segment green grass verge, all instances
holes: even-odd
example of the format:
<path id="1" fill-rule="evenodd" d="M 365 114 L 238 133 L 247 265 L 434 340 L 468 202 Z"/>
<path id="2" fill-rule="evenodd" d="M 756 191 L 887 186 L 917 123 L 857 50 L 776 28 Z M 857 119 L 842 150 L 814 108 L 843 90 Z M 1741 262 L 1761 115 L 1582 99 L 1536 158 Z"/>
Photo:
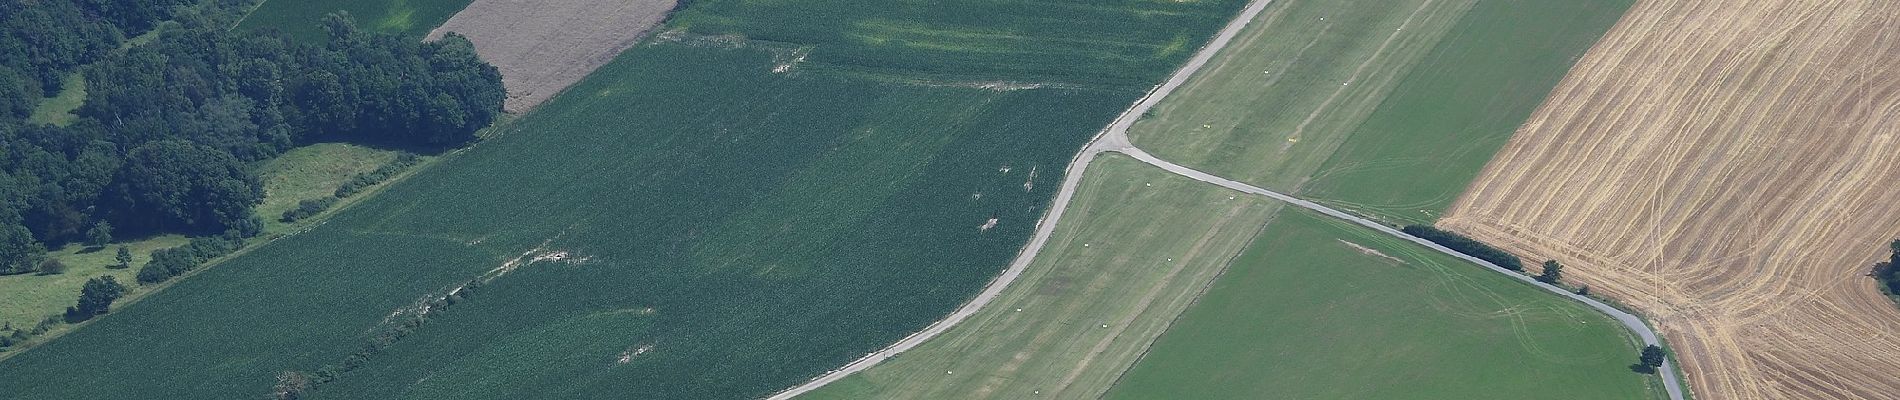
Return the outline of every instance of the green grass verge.
<path id="1" fill-rule="evenodd" d="M 1595 0 L 1574 2 L 1421 0 L 1370 8 L 1350 1 L 1292 2 L 1277 4 L 1217 59 L 1223 63 L 1204 70 L 1191 85 L 1173 95 L 1130 131 L 1136 143 L 1157 155 L 1202 170 L 1278 190 L 1295 192 L 1329 205 L 1397 223 L 1428 223 L 1447 207 L 1557 83 L 1573 63 L 1631 5 L 1629 0 Z"/>
<path id="2" fill-rule="evenodd" d="M 398 34 L 419 39 L 468 5 L 471 0 L 266 0 L 239 22 L 238 29 L 276 29 L 295 39 L 307 41 L 322 41 L 325 34 L 320 25 L 323 16 L 340 11 L 349 13 L 359 27 L 369 30 Z"/>
<path id="3" fill-rule="evenodd" d="M 1451 204 L 1492 156 L 1543 101 L 1578 58 L 1610 28 L 1632 4 L 1633 0 L 1591 0 L 1587 1 L 1497 1 L 1477 3 L 1450 34 L 1381 104 L 1338 150 L 1301 194 L 1316 201 L 1401 223 L 1429 223 Z"/>
<path id="4" fill-rule="evenodd" d="M 1640 348 L 1634 337 L 1606 316 L 1532 286 L 1430 250 L 1353 225 L 1300 210 L 1283 211 L 1219 281 L 1169 330 L 1108 394 L 1110 399 L 1227 399 L 1278 398 L 1323 399 L 1454 399 L 1477 398 L 1542 399 L 1633 399 L 1661 397 L 1660 382 L 1628 369 Z"/>
<path id="5" fill-rule="evenodd" d="M 73 72 L 68 74 L 63 82 L 61 91 L 54 96 L 43 99 L 36 106 L 29 117 L 28 122 L 61 126 L 65 126 L 77 119 L 76 110 L 83 105 L 87 93 L 84 73 Z"/>
<path id="6" fill-rule="evenodd" d="M 1112 152 L 1093 162 L 1068 210 L 1052 237 L 1023 275 L 988 306 L 947 332 L 893 359 L 804 396 L 813 399 L 980 398 L 1096 398 L 1193 299 L 1245 245 L 1279 204 L 1177 176 Z"/>
<path id="7" fill-rule="evenodd" d="M 320 143 L 293 149 L 278 157 L 265 162 L 257 168 L 267 196 L 254 210 L 264 220 L 267 232 L 286 232 L 293 224 L 282 223 L 279 218 L 284 212 L 295 207 L 301 201 L 332 196 L 339 186 L 358 174 L 371 171 L 395 158 L 399 152 L 343 143 Z"/>
<path id="8" fill-rule="evenodd" d="M 1204 68 L 1129 129 L 1136 144 L 1159 157 L 1225 177 L 1284 192 L 1300 188 L 1350 135 L 1352 128 L 1362 123 L 1468 10 L 1473 0 L 1401 0 L 1370 7 L 1361 2 L 1344 0 L 1274 2 Z"/>
<path id="9" fill-rule="evenodd" d="M 168 235 L 106 246 L 102 249 L 73 245 L 48 253 L 49 257 L 58 259 L 68 267 L 64 274 L 47 275 L 29 274 L 0 276 L 0 322 L 22 330 L 30 328 L 49 315 L 59 315 L 66 307 L 74 305 L 85 282 L 91 278 L 110 275 L 123 284 L 134 284 L 138 266 L 149 260 L 150 251 L 184 244 L 187 238 L 177 235 Z M 115 259 L 118 246 L 126 246 L 134 256 L 133 268 L 110 268 L 117 263 Z"/>

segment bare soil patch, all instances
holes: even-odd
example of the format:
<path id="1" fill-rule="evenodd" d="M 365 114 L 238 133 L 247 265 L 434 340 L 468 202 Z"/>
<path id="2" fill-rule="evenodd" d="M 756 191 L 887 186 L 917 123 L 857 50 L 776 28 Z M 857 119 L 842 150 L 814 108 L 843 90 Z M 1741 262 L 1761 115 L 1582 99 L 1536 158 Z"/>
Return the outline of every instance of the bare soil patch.
<path id="1" fill-rule="evenodd" d="M 1565 276 L 1647 313 L 1676 348 L 1696 397 L 1713 399 L 1896 398 L 1900 388 L 1900 313 L 1866 275 L 1868 265 L 1888 252 L 1886 243 L 1900 234 L 1900 138 L 1900 67 L 1900 2 L 1864 0 L 1677 0 L 1641 2 L 1582 60 L 1439 224 L 1527 256 L 1531 260 L 1557 259 L 1569 265 Z"/>
<path id="2" fill-rule="evenodd" d="M 631 0 L 608 2 L 577 0 L 476 0 L 428 35 L 429 40 L 438 39 L 450 31 L 469 37 L 480 55 L 499 69 L 509 95 L 504 105 L 506 112 L 517 113 L 527 111 L 578 81 L 639 41 L 676 6 L 676 0 Z"/>

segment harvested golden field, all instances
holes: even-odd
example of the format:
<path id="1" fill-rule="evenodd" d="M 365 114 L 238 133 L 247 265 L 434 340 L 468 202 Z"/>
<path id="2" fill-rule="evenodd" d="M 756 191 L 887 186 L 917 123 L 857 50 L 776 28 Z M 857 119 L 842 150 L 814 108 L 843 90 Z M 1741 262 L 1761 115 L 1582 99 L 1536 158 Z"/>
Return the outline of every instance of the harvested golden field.
<path id="1" fill-rule="evenodd" d="M 1620 300 L 1652 317 L 1678 354 L 1693 390 L 1702 399 L 1900 398 L 1900 312 L 1865 275 L 1900 230 L 1900 134 L 1900 3 L 1887 0 L 1669 0 L 1641 2 L 1590 51 L 1438 225 L 1517 251 L 1531 260 L 1556 259 L 1566 263 L 1568 279 Z"/>

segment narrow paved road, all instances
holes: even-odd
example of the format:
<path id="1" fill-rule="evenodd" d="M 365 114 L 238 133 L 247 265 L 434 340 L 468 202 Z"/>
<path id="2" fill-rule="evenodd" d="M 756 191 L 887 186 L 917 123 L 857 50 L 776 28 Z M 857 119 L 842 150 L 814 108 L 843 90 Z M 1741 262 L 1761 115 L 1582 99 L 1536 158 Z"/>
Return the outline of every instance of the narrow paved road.
<path id="1" fill-rule="evenodd" d="M 1081 151 L 1065 169 L 1065 177 L 1048 214 L 1040 220 L 1030 241 L 1002 274 L 990 282 L 977 296 L 943 319 L 891 345 L 805 383 L 774 394 L 768 400 L 790 399 L 869 368 L 941 334 L 986 306 L 1021 275 L 1048 240 L 1071 200 L 1089 163 L 1102 152 L 1119 152 L 1174 173 L 1241 192 L 1261 195 L 1362 225 L 1486 267 L 1554 293 L 1581 302 L 1612 317 L 1639 336 L 1647 344 L 1661 344 L 1658 336 L 1639 317 L 1585 296 L 1581 296 L 1564 289 L 1540 283 L 1530 277 L 1410 235 L 1391 227 L 1312 202 L 1205 173 L 1157 158 L 1134 146 L 1125 133 L 1132 124 L 1160 101 L 1187 81 L 1274 0 L 1252 0 L 1235 19 L 1231 20 L 1216 36 L 1165 82 L 1155 88 L 1116 118 Z M 1674 362 L 1666 362 L 1661 371 L 1665 388 L 1671 400 L 1684 400 Z"/>

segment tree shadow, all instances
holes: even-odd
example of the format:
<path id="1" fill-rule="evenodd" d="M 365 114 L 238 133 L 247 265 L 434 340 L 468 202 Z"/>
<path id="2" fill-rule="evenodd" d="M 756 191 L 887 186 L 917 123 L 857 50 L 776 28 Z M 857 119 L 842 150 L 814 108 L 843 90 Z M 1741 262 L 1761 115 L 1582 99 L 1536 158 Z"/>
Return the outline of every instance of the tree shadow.
<path id="1" fill-rule="evenodd" d="M 1658 372 L 1656 368 L 1642 363 L 1637 363 L 1627 366 L 1631 371 L 1642 374 L 1654 374 Z"/>

